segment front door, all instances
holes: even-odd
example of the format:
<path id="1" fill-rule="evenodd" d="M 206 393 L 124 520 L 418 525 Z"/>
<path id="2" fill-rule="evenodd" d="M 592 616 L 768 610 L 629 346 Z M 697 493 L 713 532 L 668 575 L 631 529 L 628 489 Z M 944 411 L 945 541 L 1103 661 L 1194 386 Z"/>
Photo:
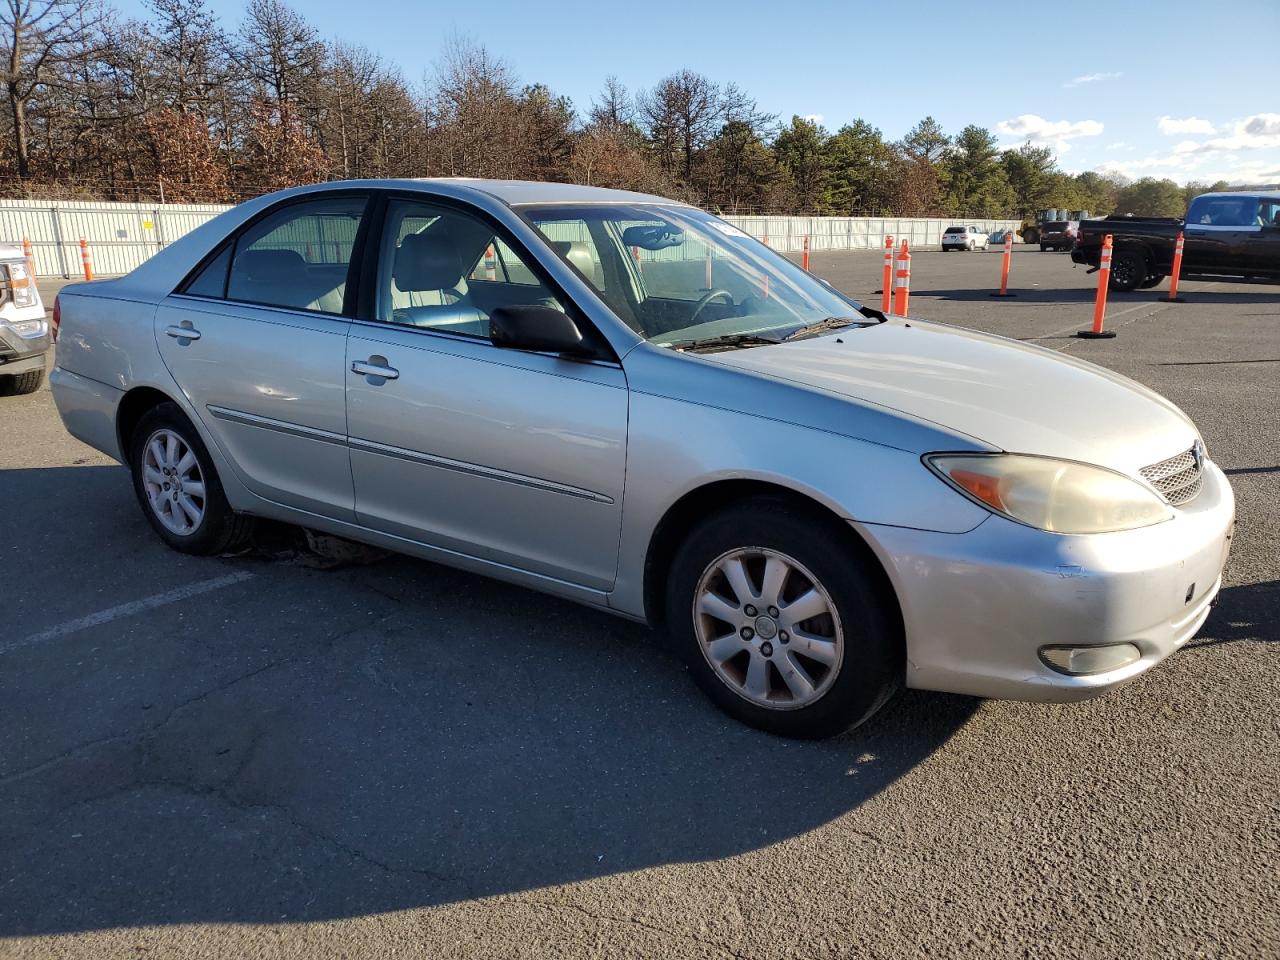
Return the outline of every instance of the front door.
<path id="1" fill-rule="evenodd" d="M 180 292 L 166 298 L 155 315 L 156 335 L 165 363 L 205 427 L 230 462 L 237 476 L 252 492 L 270 501 L 348 521 L 354 520 L 354 498 L 346 439 L 345 360 L 349 320 L 343 315 L 348 272 L 356 236 L 368 200 L 366 195 L 347 195 L 287 204 L 257 221 L 232 240 Z"/>
<path id="2" fill-rule="evenodd" d="M 598 590 L 609 590 L 615 578 L 625 462 L 628 399 L 624 373 L 618 364 L 497 348 L 488 340 L 488 313 L 500 305 L 540 303 L 564 306 L 530 266 L 532 259 L 504 241 L 491 224 L 468 212 L 411 199 L 389 200 L 379 250 L 373 320 L 353 323 L 347 351 L 347 417 L 358 521 L 368 527 L 461 554 Z"/>

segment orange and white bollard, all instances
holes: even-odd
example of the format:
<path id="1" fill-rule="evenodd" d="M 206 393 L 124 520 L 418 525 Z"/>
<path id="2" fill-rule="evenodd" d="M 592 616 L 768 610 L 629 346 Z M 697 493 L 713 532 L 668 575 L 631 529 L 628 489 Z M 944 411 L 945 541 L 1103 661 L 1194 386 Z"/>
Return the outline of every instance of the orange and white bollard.
<path id="1" fill-rule="evenodd" d="M 1004 239 L 1001 278 L 1001 283 L 999 291 L 990 295 L 994 297 L 1016 297 L 1017 295 L 1008 291 L 1008 280 L 1010 272 L 1013 236 L 1012 231 L 1008 231 Z"/>
<path id="2" fill-rule="evenodd" d="M 1183 298 L 1178 296 L 1178 288 L 1184 249 L 1184 233 L 1180 231 L 1177 237 L 1171 271 L 1170 290 L 1165 302 L 1176 303 L 1183 303 L 1188 302 Z"/>
<path id="3" fill-rule="evenodd" d="M 894 286 L 894 304 L 893 311 L 897 316 L 908 316 L 910 273 L 910 263 L 911 259 L 908 241 L 904 239 L 897 260 L 897 268 Z"/>
<path id="4" fill-rule="evenodd" d="M 810 238 L 807 234 L 803 240 L 802 267 L 804 271 L 808 272 L 810 267 Z"/>
<path id="5" fill-rule="evenodd" d="M 1092 329 L 1077 332 L 1077 337 L 1096 339 L 1116 337 L 1115 331 L 1104 331 L 1104 319 L 1110 275 L 1113 244 L 1113 235 L 1107 234 L 1104 238 L 1100 259 L 1099 278 Z"/>
<path id="6" fill-rule="evenodd" d="M 28 238 L 23 237 L 23 254 L 27 268 L 28 276 L 33 282 L 36 276 L 33 249 Z"/>
<path id="7" fill-rule="evenodd" d="M 884 244 L 882 290 L 882 303 L 881 312 L 887 314 L 891 312 L 891 303 L 893 279 L 893 239 L 892 235 L 885 235 Z"/>
<path id="8" fill-rule="evenodd" d="M 91 281 L 94 279 L 93 275 L 91 258 L 87 242 L 85 238 L 81 237 L 79 241 L 81 252 L 83 271 L 85 281 Z"/>
<path id="9" fill-rule="evenodd" d="M 494 248 L 491 243 L 486 249 L 484 260 L 485 272 L 486 279 L 490 281 L 497 281 L 496 257 Z"/>

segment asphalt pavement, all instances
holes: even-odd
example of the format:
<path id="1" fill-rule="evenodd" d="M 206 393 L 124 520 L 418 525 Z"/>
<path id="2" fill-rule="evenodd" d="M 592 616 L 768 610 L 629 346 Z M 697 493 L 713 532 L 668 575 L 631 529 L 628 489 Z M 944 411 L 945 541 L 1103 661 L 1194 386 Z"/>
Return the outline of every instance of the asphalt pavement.
<path id="1" fill-rule="evenodd" d="M 914 253 L 912 314 L 1035 341 L 1109 367 L 1160 390 L 1194 417 L 1238 495 L 1238 526 L 1221 600 L 1197 639 L 1146 676 L 1100 699 L 1077 705 L 1019 704 L 907 691 L 862 729 L 827 743 L 774 739 L 731 722 L 704 701 L 675 658 L 644 628 L 572 604 L 405 557 L 325 569 L 291 529 L 270 529 L 249 555 L 195 559 L 165 549 L 141 517 L 125 470 L 64 433 L 47 389 L 0 405 L 0 957 L 1063 957 L 1276 957 L 1280 944 L 1280 288 L 1186 283 L 1187 305 L 1161 304 L 1166 287 L 1111 298 L 1112 341 L 1075 339 L 1091 319 L 1094 279 L 1062 255 L 1017 251 L 1010 300 L 993 300 L 999 253 Z M 855 296 L 878 303 L 879 253 L 814 255 L 813 270 Z"/>

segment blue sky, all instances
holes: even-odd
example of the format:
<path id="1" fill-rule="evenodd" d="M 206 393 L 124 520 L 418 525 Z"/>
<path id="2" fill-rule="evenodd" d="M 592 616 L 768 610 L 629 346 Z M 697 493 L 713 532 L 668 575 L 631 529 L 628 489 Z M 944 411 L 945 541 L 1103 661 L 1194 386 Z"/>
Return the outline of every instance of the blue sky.
<path id="1" fill-rule="evenodd" d="M 924 115 L 933 114 L 951 134 L 970 122 L 991 128 L 1009 146 L 1030 138 L 1054 147 L 1065 170 L 1102 169 L 1138 176 L 1280 182 L 1280 92 L 1275 47 L 1280 34 L 1280 0 L 1236 0 L 1229 5 L 1198 2 L 1021 3 L 1015 0 L 942 4 L 723 0 L 616 0 L 588 2 L 518 2 L 479 0 L 464 4 L 398 0 L 298 0 L 293 4 L 324 36 L 363 44 L 399 65 L 414 84 L 430 73 L 450 33 L 466 34 L 506 60 L 523 82 L 544 82 L 585 110 L 609 73 L 635 91 L 684 66 L 748 90 L 768 112 L 815 116 L 831 129 L 860 116 L 896 140 Z M 239 23 L 244 4 L 238 0 L 212 0 L 211 5 L 229 29 Z M 141 0 L 114 0 L 122 14 L 146 16 Z"/>

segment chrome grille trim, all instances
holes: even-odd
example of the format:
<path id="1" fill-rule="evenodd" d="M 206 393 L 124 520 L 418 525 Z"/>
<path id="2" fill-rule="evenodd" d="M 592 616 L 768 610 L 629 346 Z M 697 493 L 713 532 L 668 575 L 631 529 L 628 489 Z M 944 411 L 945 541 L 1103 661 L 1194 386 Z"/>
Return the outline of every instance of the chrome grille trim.
<path id="1" fill-rule="evenodd" d="M 1175 506 L 1180 506 L 1192 500 L 1200 493 L 1203 483 L 1203 474 L 1200 463 L 1192 448 L 1158 463 L 1142 468 L 1140 473 L 1161 495 L 1168 504 Z"/>

